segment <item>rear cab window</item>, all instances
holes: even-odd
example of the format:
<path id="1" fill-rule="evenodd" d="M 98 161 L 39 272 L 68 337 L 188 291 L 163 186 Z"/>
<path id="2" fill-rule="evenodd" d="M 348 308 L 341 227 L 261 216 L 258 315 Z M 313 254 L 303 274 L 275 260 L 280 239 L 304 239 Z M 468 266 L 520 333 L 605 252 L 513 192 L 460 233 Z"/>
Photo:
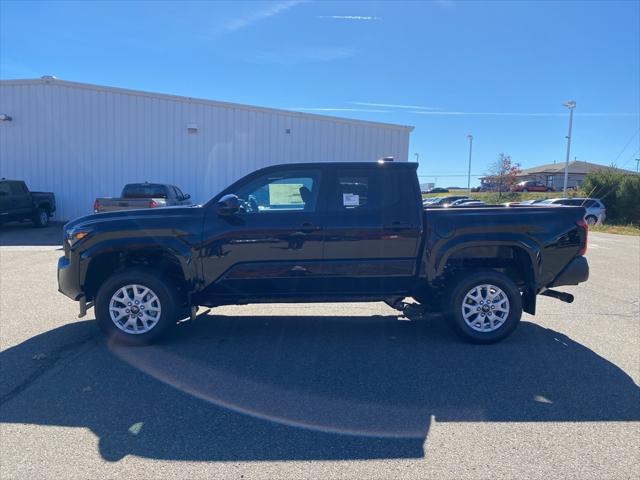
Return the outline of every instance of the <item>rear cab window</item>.
<path id="1" fill-rule="evenodd" d="M 122 198 L 167 198 L 167 191 L 166 186 L 159 184 L 129 184 L 124 187 L 122 194 Z"/>

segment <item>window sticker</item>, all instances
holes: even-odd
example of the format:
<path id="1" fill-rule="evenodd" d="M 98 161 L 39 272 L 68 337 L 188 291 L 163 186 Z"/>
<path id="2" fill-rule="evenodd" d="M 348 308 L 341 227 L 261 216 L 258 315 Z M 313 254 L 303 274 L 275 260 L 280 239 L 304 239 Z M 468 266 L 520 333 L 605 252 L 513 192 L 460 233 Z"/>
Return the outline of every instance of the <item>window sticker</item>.
<path id="1" fill-rule="evenodd" d="M 299 183 L 294 184 L 280 183 L 272 183 L 268 185 L 269 193 L 269 201 L 270 205 L 304 205 L 300 194 L 300 189 L 303 185 Z"/>
<path id="2" fill-rule="evenodd" d="M 360 205 L 359 200 L 359 195 L 350 193 L 343 193 L 343 206 L 347 207 L 350 206 L 358 206 Z"/>

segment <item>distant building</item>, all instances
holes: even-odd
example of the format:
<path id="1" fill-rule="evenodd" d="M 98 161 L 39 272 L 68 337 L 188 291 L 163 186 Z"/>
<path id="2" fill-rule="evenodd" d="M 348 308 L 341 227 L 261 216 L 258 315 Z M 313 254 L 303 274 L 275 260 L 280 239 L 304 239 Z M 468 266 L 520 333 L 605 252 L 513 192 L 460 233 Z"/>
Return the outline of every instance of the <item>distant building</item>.
<path id="1" fill-rule="evenodd" d="M 562 190 L 564 186 L 564 162 L 555 163 L 542 165 L 522 170 L 517 176 L 518 182 L 531 180 L 540 182 L 557 190 Z M 581 161 L 570 161 L 568 171 L 568 180 L 567 185 L 569 188 L 580 187 L 588 173 L 605 169 L 611 168 L 603 165 Z M 615 170 L 627 174 L 636 174 L 636 172 L 616 168 Z"/>
<path id="2" fill-rule="evenodd" d="M 414 127 L 303 113 L 298 112 L 65 81 L 46 76 L 40 79 L 22 80 L 0 80 L 0 176 L 24 180 L 32 190 L 54 191 L 57 204 L 56 218 L 66 220 L 91 213 L 94 198 L 116 196 L 125 184 L 148 181 L 176 185 L 197 203 L 205 202 L 228 185 L 250 172 L 273 164 L 329 161 L 364 162 L 392 156 L 396 161 L 407 161 L 410 133 Z"/>
<path id="3" fill-rule="evenodd" d="M 435 187 L 435 183 L 431 182 L 427 182 L 429 183 L 421 183 L 420 186 L 422 193 L 425 193 Z"/>

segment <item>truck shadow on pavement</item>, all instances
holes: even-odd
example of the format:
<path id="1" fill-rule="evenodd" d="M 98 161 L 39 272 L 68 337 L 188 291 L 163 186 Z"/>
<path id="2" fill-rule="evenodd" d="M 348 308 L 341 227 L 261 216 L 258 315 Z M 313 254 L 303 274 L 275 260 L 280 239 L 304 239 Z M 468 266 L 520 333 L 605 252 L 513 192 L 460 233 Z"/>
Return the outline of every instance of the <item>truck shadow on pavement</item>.
<path id="1" fill-rule="evenodd" d="M 525 321 L 505 342 L 490 346 L 474 346 L 460 342 L 439 319 L 403 323 L 394 316 L 360 317 L 231 316 L 211 315 L 179 325 L 170 339 L 152 347 L 130 348 L 109 344 L 94 333 L 94 321 L 72 323 L 33 338 L 0 354 L 3 376 L 10 376 L 16 371 L 25 377 L 23 362 L 33 362 L 34 352 L 47 352 L 64 339 L 67 343 L 47 356 L 51 362 L 3 397 L 0 412 L 1 422 L 89 428 L 98 438 L 101 457 L 114 462 L 128 455 L 167 460 L 204 461 L 281 460 L 333 460 L 423 457 L 429 441 L 428 431 L 433 422 L 537 422 L 640 421 L 640 389 L 620 368 L 558 332 Z"/>

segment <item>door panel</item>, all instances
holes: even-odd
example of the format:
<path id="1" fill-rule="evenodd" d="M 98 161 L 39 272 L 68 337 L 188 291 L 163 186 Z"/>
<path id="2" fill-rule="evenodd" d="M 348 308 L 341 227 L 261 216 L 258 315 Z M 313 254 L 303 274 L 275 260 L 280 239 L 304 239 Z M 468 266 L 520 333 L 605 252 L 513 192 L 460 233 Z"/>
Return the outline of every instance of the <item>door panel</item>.
<path id="1" fill-rule="evenodd" d="M 31 195 L 23 182 L 9 182 L 12 193 L 10 197 L 10 206 L 12 213 L 22 215 L 28 215 L 32 212 Z"/>
<path id="2" fill-rule="evenodd" d="M 9 182 L 4 181 L 0 183 L 0 221 L 9 218 L 9 215 L 13 213 L 12 198 L 12 192 L 10 187 Z"/>
<path id="3" fill-rule="evenodd" d="M 416 204 L 417 199 L 410 198 L 409 188 L 401 189 L 399 172 L 393 170 L 389 171 L 370 169 L 346 169 L 337 171 L 331 182 L 328 200 L 328 213 L 325 229 L 325 274 L 331 278 L 326 287 L 334 293 L 367 294 L 405 290 L 415 274 L 417 249 L 420 237 L 420 223 L 415 210 L 406 206 Z"/>
<path id="4" fill-rule="evenodd" d="M 205 218 L 202 263 L 206 287 L 202 296 L 211 301 L 220 296 L 224 297 L 302 295 L 315 291 L 322 277 L 323 235 L 322 227 L 324 220 L 320 202 L 320 170 L 292 171 L 287 170 L 271 172 L 264 177 L 252 180 L 246 185 L 239 185 L 237 194 L 243 204 L 243 210 L 234 216 L 220 217 L 212 207 Z"/>

